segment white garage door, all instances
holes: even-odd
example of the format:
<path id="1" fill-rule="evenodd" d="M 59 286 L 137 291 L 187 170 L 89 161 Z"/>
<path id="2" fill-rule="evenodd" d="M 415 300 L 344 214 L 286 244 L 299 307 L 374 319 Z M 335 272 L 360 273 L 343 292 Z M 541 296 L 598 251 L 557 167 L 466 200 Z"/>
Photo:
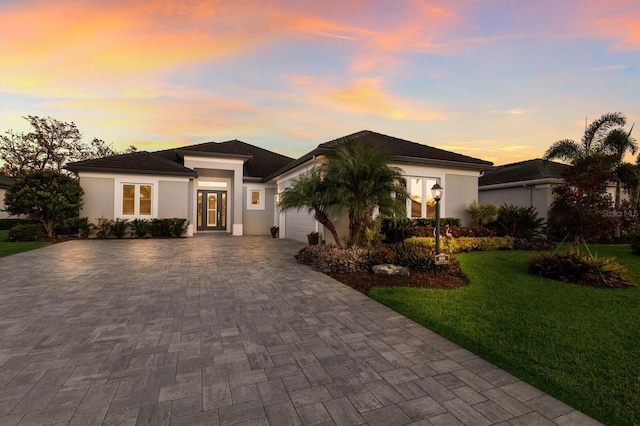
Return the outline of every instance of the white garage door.
<path id="1" fill-rule="evenodd" d="M 298 212 L 295 210 L 287 210 L 285 213 L 285 232 L 286 238 L 305 243 L 307 242 L 307 236 L 310 232 L 315 231 L 316 227 L 315 222 L 311 215 L 306 212 L 306 210 L 302 210 Z"/>

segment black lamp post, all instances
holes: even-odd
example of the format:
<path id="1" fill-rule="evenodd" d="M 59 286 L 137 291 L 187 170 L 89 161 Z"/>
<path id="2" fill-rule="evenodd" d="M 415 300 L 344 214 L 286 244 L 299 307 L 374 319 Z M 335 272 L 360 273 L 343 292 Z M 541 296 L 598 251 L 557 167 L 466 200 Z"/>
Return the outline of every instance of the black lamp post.
<path id="1" fill-rule="evenodd" d="M 436 261 L 440 252 L 440 209 L 439 202 L 443 195 L 444 189 L 437 183 L 432 186 L 431 190 L 432 196 L 436 203 L 435 208 L 436 206 L 436 228 L 435 243 L 435 247 Z M 436 267 L 436 273 L 437 271 L 437 265 Z"/>

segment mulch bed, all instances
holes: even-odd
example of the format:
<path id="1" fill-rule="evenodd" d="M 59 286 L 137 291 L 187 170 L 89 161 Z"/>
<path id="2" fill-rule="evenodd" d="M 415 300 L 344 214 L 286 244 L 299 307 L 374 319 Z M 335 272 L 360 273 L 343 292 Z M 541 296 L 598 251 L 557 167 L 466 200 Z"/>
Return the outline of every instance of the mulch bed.
<path id="1" fill-rule="evenodd" d="M 341 273 L 331 274 L 333 278 L 347 285 L 366 295 L 370 289 L 377 286 L 394 287 L 410 287 L 440 289 L 453 289 L 468 285 L 469 282 L 466 276 L 460 271 L 438 271 L 438 273 L 417 271 L 412 270 L 409 276 L 397 276 L 377 275 L 371 272 Z"/>

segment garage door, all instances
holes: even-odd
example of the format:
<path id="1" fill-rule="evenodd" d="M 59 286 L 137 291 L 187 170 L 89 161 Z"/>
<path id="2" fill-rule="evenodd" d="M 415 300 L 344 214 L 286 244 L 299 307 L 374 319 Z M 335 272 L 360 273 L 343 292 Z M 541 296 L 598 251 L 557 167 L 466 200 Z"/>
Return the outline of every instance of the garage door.
<path id="1" fill-rule="evenodd" d="M 305 243 L 307 242 L 307 236 L 310 232 L 315 231 L 316 227 L 315 222 L 311 215 L 304 210 L 298 212 L 295 210 L 288 210 L 285 214 L 285 232 L 286 238 Z"/>

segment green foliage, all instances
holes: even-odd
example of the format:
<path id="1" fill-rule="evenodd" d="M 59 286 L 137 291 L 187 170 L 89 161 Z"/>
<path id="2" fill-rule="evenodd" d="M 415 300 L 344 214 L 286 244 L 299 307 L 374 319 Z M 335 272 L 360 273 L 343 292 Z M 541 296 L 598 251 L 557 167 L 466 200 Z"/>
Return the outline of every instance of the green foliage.
<path id="1" fill-rule="evenodd" d="M 9 230 L 0 230 L 0 257 L 3 257 L 35 249 L 46 246 L 52 243 L 41 241 L 19 242 L 9 242 L 8 235 L 9 237 Z"/>
<path id="2" fill-rule="evenodd" d="M 496 221 L 498 217 L 498 206 L 490 203 L 479 205 L 475 199 L 467 209 L 471 217 L 470 226 L 475 227 L 479 227 L 488 225 L 488 224 Z"/>
<path id="3" fill-rule="evenodd" d="M 556 246 L 553 242 L 546 238 L 538 237 L 539 238 L 517 239 L 514 240 L 513 249 L 516 250 L 527 250 L 538 251 L 553 250 Z"/>
<path id="4" fill-rule="evenodd" d="M 145 219 L 136 218 L 131 221 L 131 226 L 133 234 L 136 238 L 141 238 L 145 237 L 148 233 L 149 227 L 149 220 Z"/>
<path id="5" fill-rule="evenodd" d="M 96 237 L 101 239 L 108 238 L 111 234 L 112 229 L 113 221 L 107 218 L 102 217 L 100 218 L 96 218 L 96 226 L 95 224 Z"/>
<path id="6" fill-rule="evenodd" d="M 9 176 L 16 177 L 37 171 L 48 170 L 62 172 L 65 164 L 69 162 L 97 158 L 136 151 L 135 147 L 131 146 L 123 152 L 116 151 L 110 145 L 95 137 L 90 144 L 83 143 L 81 134 L 73 122 L 67 123 L 48 117 L 28 116 L 23 118 L 28 121 L 31 129 L 30 133 L 16 133 L 9 131 L 0 136 L 0 158 L 4 163 L 0 171 Z"/>
<path id="7" fill-rule="evenodd" d="M 124 219 L 118 218 L 112 222 L 111 227 L 111 235 L 117 238 L 123 238 L 126 234 L 129 227 L 129 219 Z"/>
<path id="8" fill-rule="evenodd" d="M 31 220 L 23 219 L 7 218 L 3 218 L 5 219 L 0 219 L 0 230 L 8 230 L 17 225 L 26 224 L 32 224 L 38 222 Z"/>
<path id="9" fill-rule="evenodd" d="M 70 218 L 77 217 L 82 206 L 82 199 L 83 191 L 78 180 L 57 172 L 45 170 L 31 173 L 19 177 L 13 185 L 7 189 L 5 196 L 5 208 L 12 215 L 25 215 L 30 219 L 36 220 L 42 223 L 48 236 L 52 237 L 57 226 L 63 224 Z"/>
<path id="10" fill-rule="evenodd" d="M 43 228 L 41 224 L 28 224 L 26 225 L 17 225 L 9 230 L 8 240 L 11 242 L 18 242 L 37 241 L 42 238 L 45 234 Z"/>
<path id="11" fill-rule="evenodd" d="M 636 285 L 631 278 L 629 268 L 617 262 L 615 257 L 609 258 L 600 258 L 578 253 L 573 250 L 566 253 L 538 253 L 528 263 L 528 269 L 530 273 L 544 277 L 571 283 L 600 287 L 623 288 Z"/>
<path id="12" fill-rule="evenodd" d="M 397 255 L 395 251 L 389 246 L 385 246 L 381 245 L 376 250 L 371 250 L 369 254 L 370 258 L 371 265 L 391 264 L 395 263 Z"/>
<path id="13" fill-rule="evenodd" d="M 318 246 L 308 246 L 302 249 L 296 256 L 298 262 L 309 265 L 316 270 L 327 274 L 360 272 L 369 270 L 369 259 L 367 251 L 363 248 L 357 247 L 353 247 L 346 249 L 341 249 L 333 246 L 322 245 Z"/>
<path id="14" fill-rule="evenodd" d="M 178 238 L 186 233 L 189 222 L 186 218 L 170 218 L 168 219 L 163 219 L 169 222 L 168 229 L 169 227 L 169 237 Z"/>
<path id="15" fill-rule="evenodd" d="M 88 238 L 94 228 L 94 224 L 90 223 L 87 217 L 76 217 L 69 220 L 68 223 L 70 227 L 76 230 L 80 238 Z"/>
<path id="16" fill-rule="evenodd" d="M 153 238 L 157 238 L 161 237 L 166 239 L 172 235 L 172 226 L 170 221 L 166 219 L 161 219 L 155 218 L 150 220 L 149 228 L 149 232 Z"/>
<path id="17" fill-rule="evenodd" d="M 629 236 L 632 254 L 636 255 L 640 255 L 640 228 L 636 227 L 631 233 Z"/>
<path id="18" fill-rule="evenodd" d="M 506 204 L 499 207 L 497 220 L 489 224 L 489 227 L 495 230 L 501 236 L 509 236 L 518 239 L 528 239 L 540 236 L 544 225 L 544 219 L 538 217 L 537 210 L 533 207 L 522 207 Z"/>
<path id="19" fill-rule="evenodd" d="M 640 382 L 636 373 L 640 356 L 640 347 L 637 343 L 640 320 L 640 286 L 621 291 L 611 291 L 599 288 L 569 284 L 547 279 L 528 273 L 526 263 L 533 255 L 522 251 L 460 253 L 455 257 L 471 284 L 455 290 L 444 290 L 392 287 L 377 287 L 370 290 L 369 296 L 552 396 L 608 425 L 640 425 Z M 617 257 L 620 263 L 630 267 L 633 279 L 640 283 L 640 257 L 631 254 L 627 245 L 589 245 L 604 257 Z"/>
<path id="20" fill-rule="evenodd" d="M 549 210 L 548 227 L 548 233 L 558 239 L 562 239 L 567 235 L 571 235 L 576 243 L 581 236 L 588 241 L 596 241 L 609 238 L 616 225 L 617 219 L 604 213 L 610 210 L 612 200 L 606 191 L 608 182 L 613 178 L 606 158 L 592 154 L 591 156 L 577 159 L 572 166 L 562 173 L 563 183 L 553 187 L 554 200 Z"/>
<path id="21" fill-rule="evenodd" d="M 379 215 L 374 218 L 369 218 L 365 219 L 363 226 L 360 231 L 360 234 L 358 238 L 361 246 L 369 250 L 373 249 L 382 245 L 383 241 L 385 237 L 381 232 L 382 222 L 382 216 Z"/>
<path id="22" fill-rule="evenodd" d="M 472 251 L 510 250 L 514 247 L 514 239 L 510 237 L 461 237 L 459 238 L 440 238 L 442 252 L 454 253 Z M 422 245 L 430 248 L 435 249 L 435 238 L 431 237 L 413 237 L 404 241 L 409 245 Z"/>
<path id="23" fill-rule="evenodd" d="M 395 253 L 395 261 L 392 263 L 415 270 L 426 271 L 433 270 L 435 266 L 435 249 L 422 241 L 408 242 L 408 239 L 407 241 L 390 245 L 387 247 Z"/>

